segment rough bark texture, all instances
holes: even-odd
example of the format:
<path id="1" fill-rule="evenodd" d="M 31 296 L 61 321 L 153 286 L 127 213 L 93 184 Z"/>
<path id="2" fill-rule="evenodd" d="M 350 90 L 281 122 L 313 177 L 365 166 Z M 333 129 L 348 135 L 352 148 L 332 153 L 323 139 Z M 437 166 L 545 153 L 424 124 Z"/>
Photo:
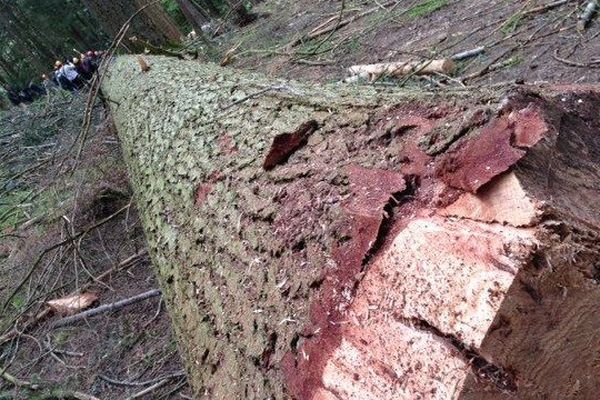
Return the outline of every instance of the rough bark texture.
<path id="1" fill-rule="evenodd" d="M 598 246 L 600 173 L 600 95 L 597 88 L 521 89 L 507 93 L 459 93 L 440 95 L 399 92 L 377 93 L 375 89 L 340 86 L 312 86 L 270 81 L 263 77 L 200 63 L 148 57 L 151 69 L 142 73 L 134 57 L 118 58 L 103 83 L 124 148 L 153 259 L 167 300 L 192 385 L 201 399 L 539 399 L 594 398 L 600 386 L 598 375 L 600 346 Z"/>

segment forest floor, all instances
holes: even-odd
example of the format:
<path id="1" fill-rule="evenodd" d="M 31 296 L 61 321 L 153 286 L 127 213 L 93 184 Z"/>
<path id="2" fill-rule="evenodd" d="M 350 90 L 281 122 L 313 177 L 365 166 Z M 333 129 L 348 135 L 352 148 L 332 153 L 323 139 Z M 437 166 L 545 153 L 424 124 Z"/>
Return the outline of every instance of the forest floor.
<path id="1" fill-rule="evenodd" d="M 85 95 L 55 94 L 26 107 L 12 109 L 0 115 L 0 328 L 5 333 L 17 328 L 16 335 L 1 345 L 0 374 L 8 373 L 28 382 L 1 382 L 0 398 L 60 398 L 67 390 L 87 393 L 102 399 L 125 399 L 151 387 L 152 391 L 135 398 L 150 399 L 191 398 L 182 370 L 167 312 L 158 297 L 58 329 L 51 326 L 61 315 L 47 315 L 29 328 L 26 322 L 47 307 L 45 302 L 82 289 L 98 295 L 97 305 L 115 302 L 158 287 L 150 265 L 118 141 L 109 118 L 100 104 L 93 110 L 90 136 L 81 138 L 81 124 L 85 111 Z M 551 8 L 539 8 L 551 1 L 486 1 L 418 0 L 396 1 L 266 0 L 255 10 L 263 16 L 250 26 L 230 31 L 214 39 L 221 53 L 227 55 L 229 67 L 256 70 L 273 77 L 336 83 L 347 77 L 347 67 L 356 64 L 449 57 L 484 45 L 482 54 L 458 62 L 458 72 L 452 77 L 441 75 L 395 81 L 385 78 L 371 84 L 418 87 L 430 90 L 525 82 L 592 83 L 600 80 L 600 21 L 594 21 L 582 32 L 575 28 L 585 1 L 566 1 Z M 41 389 L 32 390 L 31 385 L 40 385 Z M 107 276 L 100 281 L 92 277 Z"/>
<path id="2" fill-rule="evenodd" d="M 27 328 L 29 320 L 47 308 L 45 302 L 78 291 L 97 294 L 98 299 L 94 306 L 118 301 L 158 287 L 148 259 L 144 237 L 131 196 L 125 165 L 121 157 L 120 147 L 109 119 L 100 105 L 92 110 L 92 129 L 84 145 L 80 135 L 86 100 L 85 94 L 74 95 L 59 92 L 26 107 L 11 109 L 0 118 L 1 171 L 0 234 L 0 306 L 2 310 L 1 330 L 8 333 L 15 326 L 19 333 L 3 344 L 1 365 L 6 371 L 24 381 L 17 385 L 4 383 L 0 398 L 77 398 L 70 391 L 77 391 L 108 399 L 126 398 L 164 380 L 164 384 L 145 398 L 179 398 L 186 393 L 186 384 L 166 310 L 159 296 L 115 312 L 102 314 L 74 324 L 54 329 L 51 325 L 63 316 L 55 313 Z M 43 252 L 57 243 L 65 243 L 51 252 Z M 24 282 L 24 288 L 12 295 L 19 282 Z M 30 385 L 39 385 L 41 389 L 31 390 Z"/>
<path id="3" fill-rule="evenodd" d="M 235 49 L 235 67 L 253 69 L 278 77 L 325 82 L 338 82 L 347 76 L 347 69 L 350 65 L 397 61 L 445 58 L 483 46 L 484 50 L 481 54 L 457 62 L 457 71 L 451 79 L 442 76 L 405 81 L 406 85 L 426 85 L 432 88 L 511 82 L 539 83 L 543 82 L 580 83 L 598 82 L 600 75 L 600 24 L 593 21 L 582 31 L 577 30 L 577 21 L 587 1 L 565 1 L 553 7 L 543 8 L 556 1 L 542 0 L 513 1 L 417 0 L 391 1 L 334 1 L 312 0 L 293 2 L 279 0 L 262 3 L 259 12 L 270 16 L 242 30 L 224 35 L 222 46 L 226 49 Z"/>

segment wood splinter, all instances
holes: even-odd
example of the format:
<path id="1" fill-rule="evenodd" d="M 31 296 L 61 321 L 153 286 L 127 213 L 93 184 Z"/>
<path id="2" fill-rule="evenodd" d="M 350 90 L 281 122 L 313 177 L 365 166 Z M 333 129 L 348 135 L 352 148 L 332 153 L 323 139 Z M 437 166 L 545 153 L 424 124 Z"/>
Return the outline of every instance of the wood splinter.
<path id="1" fill-rule="evenodd" d="M 143 57 L 138 55 L 137 58 L 138 63 L 142 72 L 147 72 L 150 68 L 149 64 L 146 61 Z"/>

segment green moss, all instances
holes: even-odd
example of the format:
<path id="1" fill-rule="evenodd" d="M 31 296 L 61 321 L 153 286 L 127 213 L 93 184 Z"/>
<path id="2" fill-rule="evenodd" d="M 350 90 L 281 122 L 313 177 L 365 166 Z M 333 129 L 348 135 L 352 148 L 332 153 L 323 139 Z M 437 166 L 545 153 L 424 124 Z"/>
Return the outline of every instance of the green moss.
<path id="1" fill-rule="evenodd" d="M 448 0 L 425 0 L 420 3 L 414 6 L 408 11 L 407 10 L 406 16 L 411 19 L 421 18 L 426 16 L 448 5 Z"/>
<path id="2" fill-rule="evenodd" d="M 13 228 L 17 226 L 19 222 L 20 222 L 27 218 L 28 213 L 27 212 L 30 208 L 25 205 L 32 193 L 30 190 L 15 190 L 4 195 L 0 200 L 0 231 L 9 228 Z"/>
<path id="3" fill-rule="evenodd" d="M 521 24 L 523 19 L 523 15 L 521 13 L 517 13 L 513 15 L 508 19 L 508 20 L 504 22 L 500 29 L 500 30 L 503 34 L 504 38 L 505 37 L 515 32 Z"/>

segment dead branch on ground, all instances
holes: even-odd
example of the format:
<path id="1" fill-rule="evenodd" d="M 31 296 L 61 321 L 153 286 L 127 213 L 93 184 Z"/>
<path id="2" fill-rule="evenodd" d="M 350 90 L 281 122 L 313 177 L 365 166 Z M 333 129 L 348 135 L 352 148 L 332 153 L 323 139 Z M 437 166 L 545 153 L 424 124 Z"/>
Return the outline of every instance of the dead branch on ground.
<path id="1" fill-rule="evenodd" d="M 337 30 L 359 19 L 369 15 L 381 9 L 379 5 L 375 7 L 364 11 L 346 19 L 340 21 L 334 25 L 330 26 L 326 26 L 335 20 L 335 18 L 331 18 L 319 26 L 324 26 L 319 29 L 315 28 L 310 33 L 303 37 L 299 37 L 286 45 L 282 48 L 292 48 L 305 41 L 314 39 L 321 36 Z M 397 3 L 397 1 L 389 1 L 381 5 L 384 7 L 388 7 Z"/>
<path id="2" fill-rule="evenodd" d="M 8 297 L 4 303 L 0 311 L 4 312 L 14 297 L 26 283 L 41 263 L 41 262 L 48 253 L 65 245 L 73 243 L 74 241 L 87 234 L 93 230 L 105 224 L 113 219 L 131 206 L 131 202 L 113 214 L 105 218 L 73 236 L 59 242 L 47 248 L 41 253 L 25 276 Z"/>
<path id="3" fill-rule="evenodd" d="M 177 378 L 185 377 L 186 375 L 184 371 L 180 371 L 168 375 L 146 381 L 141 382 L 125 381 L 118 380 L 110 378 L 104 375 L 98 375 L 98 377 L 108 383 L 118 386 L 134 387 L 145 386 L 151 385 L 164 380 L 169 380 Z"/>
<path id="4" fill-rule="evenodd" d="M 558 49 L 557 48 L 553 54 L 553 58 L 558 61 L 570 66 L 582 68 L 596 68 L 600 67 L 599 62 L 595 60 L 593 60 L 587 63 L 583 63 L 560 57 L 558 53 Z"/>
<path id="5" fill-rule="evenodd" d="M 28 331 L 52 313 L 52 308 L 48 306 L 27 320 L 20 326 L 20 330 L 15 326 L 1 336 L 0 337 L 0 345 L 1 345 L 19 336 L 23 332 Z M 147 250 L 143 250 L 125 259 L 115 266 L 98 275 L 95 279 L 90 281 L 84 285 L 77 291 L 72 292 L 70 295 L 75 295 L 88 288 L 97 281 L 102 281 L 112 274 L 128 268 L 134 265 L 137 260 L 147 254 Z"/>
<path id="6" fill-rule="evenodd" d="M 161 295 L 160 290 L 154 289 L 120 301 L 108 304 L 76 314 L 72 316 L 61 319 L 52 324 L 52 328 L 56 328 L 71 324 L 90 317 L 106 312 L 116 311 L 130 305 L 150 298 L 156 297 Z"/>

